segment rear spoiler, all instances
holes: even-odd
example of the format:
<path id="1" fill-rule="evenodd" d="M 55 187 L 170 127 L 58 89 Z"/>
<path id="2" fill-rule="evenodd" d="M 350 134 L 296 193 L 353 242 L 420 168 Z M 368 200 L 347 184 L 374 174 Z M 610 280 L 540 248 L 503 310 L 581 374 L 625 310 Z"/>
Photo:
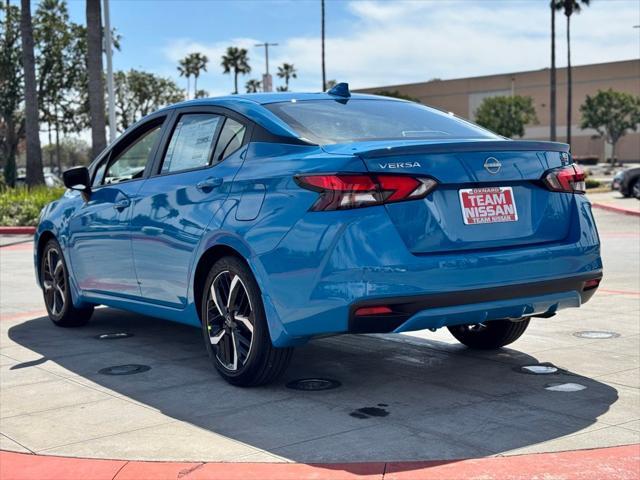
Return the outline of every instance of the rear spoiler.
<path id="1" fill-rule="evenodd" d="M 469 141 L 449 142 L 427 143 L 391 146 L 366 150 L 366 149 L 355 152 L 359 156 L 366 159 L 381 158 L 399 155 L 422 154 L 454 153 L 461 152 L 485 152 L 508 151 L 545 151 L 564 152 L 569 153 L 570 148 L 568 144 L 563 143 L 542 141 L 499 140 L 497 141 Z"/>

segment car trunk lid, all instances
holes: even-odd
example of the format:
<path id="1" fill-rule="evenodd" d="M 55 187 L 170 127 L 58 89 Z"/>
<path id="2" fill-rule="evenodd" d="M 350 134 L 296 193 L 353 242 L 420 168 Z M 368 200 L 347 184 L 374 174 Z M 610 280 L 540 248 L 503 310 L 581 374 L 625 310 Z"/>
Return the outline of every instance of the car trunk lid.
<path id="1" fill-rule="evenodd" d="M 384 205 L 410 252 L 418 254 L 439 253 L 492 248 L 505 248 L 560 241 L 567 236 L 574 205 L 573 194 L 548 191 L 541 181 L 544 172 L 570 163 L 567 145 L 548 142 L 514 141 L 474 141 L 447 142 L 366 142 L 342 146 L 333 145 L 324 148 L 333 153 L 355 154 L 361 158 L 370 172 L 404 174 L 428 176 L 438 181 L 438 187 L 424 199 Z"/>

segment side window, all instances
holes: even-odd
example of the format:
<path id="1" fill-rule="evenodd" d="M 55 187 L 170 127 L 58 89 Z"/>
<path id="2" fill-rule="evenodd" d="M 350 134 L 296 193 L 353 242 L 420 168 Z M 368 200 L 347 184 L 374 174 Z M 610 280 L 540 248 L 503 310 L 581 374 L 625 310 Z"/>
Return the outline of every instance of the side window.
<path id="1" fill-rule="evenodd" d="M 209 164 L 213 150 L 218 126 L 221 121 L 221 116 L 214 114 L 184 114 L 179 119 L 172 134 L 162 165 L 161 173 L 165 173 L 191 169 L 205 166 Z"/>
<path id="2" fill-rule="evenodd" d="M 227 118 L 224 124 L 217 143 L 213 159 L 213 164 L 220 162 L 236 151 L 242 146 L 244 137 L 246 132 L 246 126 L 230 118 Z"/>
<path id="3" fill-rule="evenodd" d="M 109 163 L 109 165 L 104 175 L 103 184 L 109 184 L 118 183 L 142 177 L 144 170 L 153 148 L 159 136 L 161 130 L 162 124 L 160 124 L 147 131 L 113 159 Z M 98 178 L 101 166 L 97 173 L 96 178 Z"/>
<path id="4" fill-rule="evenodd" d="M 105 171 L 108 163 L 109 155 L 107 155 L 105 159 L 101 161 L 96 170 L 93 178 L 92 187 L 98 186 L 102 184 L 102 179 L 103 181 Z"/>

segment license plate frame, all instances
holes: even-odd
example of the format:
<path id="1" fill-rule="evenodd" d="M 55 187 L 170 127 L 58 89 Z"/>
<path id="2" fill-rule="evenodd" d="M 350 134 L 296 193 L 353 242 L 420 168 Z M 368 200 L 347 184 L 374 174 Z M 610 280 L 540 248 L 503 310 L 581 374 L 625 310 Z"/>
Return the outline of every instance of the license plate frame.
<path id="1" fill-rule="evenodd" d="M 465 225 L 473 225 L 499 223 L 517 222 L 518 218 L 517 207 L 513 187 L 507 186 L 499 187 L 487 187 L 458 189 L 459 197 L 463 221 Z"/>

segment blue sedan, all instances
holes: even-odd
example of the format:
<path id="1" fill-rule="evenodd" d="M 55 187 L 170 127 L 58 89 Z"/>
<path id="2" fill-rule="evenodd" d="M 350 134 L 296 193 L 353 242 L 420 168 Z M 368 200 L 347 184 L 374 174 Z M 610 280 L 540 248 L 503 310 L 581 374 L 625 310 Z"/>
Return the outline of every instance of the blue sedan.
<path id="1" fill-rule="evenodd" d="M 66 194 L 43 209 L 35 238 L 35 266 L 49 317 L 58 327 L 85 325 L 97 305 L 105 305 L 200 327 L 213 366 L 232 385 L 251 386 L 273 382 L 288 366 L 294 347 L 320 335 L 400 332 L 447 327 L 455 338 L 470 348 L 497 349 L 513 342 L 523 334 L 533 317 L 549 318 L 563 308 L 578 307 L 595 293 L 602 275 L 599 240 L 584 186 L 584 172 L 573 162 L 567 144 L 506 139 L 454 116 L 416 103 L 369 95 L 351 94 L 344 83 L 323 94 L 257 94 L 188 101 L 153 113 L 130 128 L 88 166 L 65 171 Z"/>

